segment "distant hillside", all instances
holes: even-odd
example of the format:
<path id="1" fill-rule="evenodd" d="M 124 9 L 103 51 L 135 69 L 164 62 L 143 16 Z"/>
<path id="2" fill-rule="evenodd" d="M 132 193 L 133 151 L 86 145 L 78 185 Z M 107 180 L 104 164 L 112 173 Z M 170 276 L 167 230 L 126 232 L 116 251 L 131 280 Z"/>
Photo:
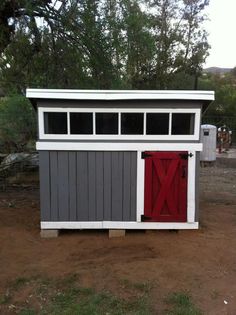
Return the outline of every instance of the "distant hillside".
<path id="1" fill-rule="evenodd" d="M 204 73 L 210 73 L 223 75 L 230 72 L 231 70 L 232 72 L 232 68 L 228 68 L 214 67 L 210 67 L 203 70 Z"/>

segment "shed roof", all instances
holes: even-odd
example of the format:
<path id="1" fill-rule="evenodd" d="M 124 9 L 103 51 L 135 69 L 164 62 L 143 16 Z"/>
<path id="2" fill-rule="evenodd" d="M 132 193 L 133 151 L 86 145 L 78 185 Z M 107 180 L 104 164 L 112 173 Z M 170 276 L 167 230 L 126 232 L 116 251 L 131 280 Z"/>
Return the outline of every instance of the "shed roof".
<path id="1" fill-rule="evenodd" d="M 214 100 L 214 91 L 207 91 L 185 90 L 82 90 L 60 89 L 30 89 L 30 88 L 26 90 L 26 97 L 33 99 L 57 99 L 80 100 L 145 100 L 201 100 L 207 103 L 209 103 Z"/>

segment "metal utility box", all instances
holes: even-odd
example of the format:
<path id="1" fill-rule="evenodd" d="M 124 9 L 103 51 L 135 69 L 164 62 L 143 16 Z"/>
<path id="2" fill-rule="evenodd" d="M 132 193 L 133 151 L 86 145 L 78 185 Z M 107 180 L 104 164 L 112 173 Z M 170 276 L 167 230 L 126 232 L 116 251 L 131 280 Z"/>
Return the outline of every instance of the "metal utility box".
<path id="1" fill-rule="evenodd" d="M 216 146 L 217 130 L 216 126 L 207 124 L 203 124 L 205 125 L 201 125 L 201 136 L 200 138 L 203 145 L 203 149 L 200 154 L 200 161 L 207 162 L 212 162 L 216 161 Z"/>
<path id="2" fill-rule="evenodd" d="M 54 90 L 28 89 L 27 96 L 37 109 L 39 135 L 37 144 L 40 160 L 41 230 L 51 229 L 198 229 L 198 180 L 200 152 L 203 148 L 200 139 L 200 127 L 201 113 L 214 98 L 214 92 L 208 91 L 140 91 Z"/>

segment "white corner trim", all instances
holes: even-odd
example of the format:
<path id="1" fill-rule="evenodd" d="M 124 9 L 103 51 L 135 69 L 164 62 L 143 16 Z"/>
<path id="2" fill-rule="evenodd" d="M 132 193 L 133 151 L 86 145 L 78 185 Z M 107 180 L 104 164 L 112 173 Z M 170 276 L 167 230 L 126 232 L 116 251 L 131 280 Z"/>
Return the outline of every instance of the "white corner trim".
<path id="1" fill-rule="evenodd" d="M 36 144 L 36 149 L 40 151 L 41 150 L 56 151 L 202 151 L 202 143 L 159 143 L 157 142 L 153 143 L 149 143 L 131 142 L 133 143 L 123 142 L 121 143 L 115 142 L 63 142 L 47 141 L 49 142 L 43 141 L 44 142 L 38 141 Z"/>
<path id="2" fill-rule="evenodd" d="M 137 222 L 141 222 L 141 215 L 144 214 L 144 194 L 145 176 L 145 160 L 141 158 L 141 151 L 138 151 L 137 154 L 137 200 L 136 205 L 137 203 L 137 209 L 136 213 L 137 217 L 136 218 Z"/>
<path id="3" fill-rule="evenodd" d="M 142 99 L 165 100 L 203 100 L 210 101 L 214 100 L 214 91 L 209 91 L 173 90 L 81 90 L 59 89 L 32 89 L 28 88 L 26 91 L 26 97 L 30 98 L 45 99 L 62 99 L 85 100 L 117 100 Z"/>
<path id="4" fill-rule="evenodd" d="M 187 152 L 194 155 L 191 158 L 189 155 L 188 160 L 188 171 L 187 190 L 187 222 L 189 223 L 193 223 L 195 220 L 195 190 L 196 170 L 196 152 L 192 151 Z"/>
<path id="5" fill-rule="evenodd" d="M 163 230 L 168 229 L 166 230 L 178 229 L 176 230 L 183 229 L 198 229 L 199 227 L 198 222 L 190 223 L 181 223 L 176 222 L 170 223 L 162 223 L 144 222 L 110 221 L 99 221 L 87 222 L 67 221 L 63 222 L 61 221 L 53 222 L 41 221 L 41 229 L 138 229 L 136 230 L 144 229 Z"/>

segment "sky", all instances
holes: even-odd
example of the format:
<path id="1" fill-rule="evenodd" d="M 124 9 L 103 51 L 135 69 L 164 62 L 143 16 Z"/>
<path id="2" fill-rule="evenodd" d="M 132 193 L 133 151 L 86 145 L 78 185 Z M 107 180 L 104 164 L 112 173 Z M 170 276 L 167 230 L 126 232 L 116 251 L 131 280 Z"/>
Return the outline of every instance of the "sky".
<path id="1" fill-rule="evenodd" d="M 208 41 L 211 46 L 211 48 L 209 52 L 210 54 L 206 61 L 204 68 L 214 66 L 228 68 L 232 68 L 236 66 L 236 0 L 210 0 L 210 4 L 206 10 L 210 21 L 205 22 L 205 27 L 209 34 L 208 37 Z"/>

